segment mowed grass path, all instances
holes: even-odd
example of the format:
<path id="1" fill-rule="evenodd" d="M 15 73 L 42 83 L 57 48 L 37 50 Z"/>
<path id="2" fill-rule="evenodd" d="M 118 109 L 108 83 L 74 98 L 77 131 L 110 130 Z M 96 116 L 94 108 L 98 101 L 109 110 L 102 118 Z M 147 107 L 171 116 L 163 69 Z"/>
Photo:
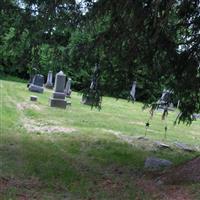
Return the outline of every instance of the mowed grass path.
<path id="1" fill-rule="evenodd" d="M 146 193 L 137 185 L 137 181 L 144 175 L 144 160 L 149 156 L 156 156 L 161 158 L 170 159 L 175 165 L 179 164 L 200 154 L 199 152 L 191 153 L 184 152 L 175 148 L 172 143 L 176 141 L 185 143 L 200 150 L 200 121 L 195 121 L 190 127 L 182 124 L 176 126 L 172 125 L 178 112 L 170 112 L 166 121 L 161 121 L 161 113 L 157 112 L 150 122 L 150 127 L 147 133 L 148 141 L 139 141 L 135 140 L 129 143 L 123 140 L 123 137 L 134 138 L 134 136 L 144 136 L 145 132 L 145 124 L 149 117 L 149 110 L 142 111 L 142 103 L 129 103 L 125 100 L 117 100 L 113 98 L 104 97 L 101 111 L 94 109 L 80 103 L 81 95 L 73 91 L 71 100 L 72 105 L 65 110 L 49 107 L 49 99 L 52 94 L 52 90 L 45 90 L 44 94 L 38 94 L 29 92 L 26 87 L 26 83 L 7 80 L 0 80 L 0 122 L 1 138 L 0 142 L 1 158 L 1 176 L 3 188 L 0 195 L 0 199 L 19 199 L 23 197 L 29 199 L 112 199 L 149 199 L 153 198 L 151 194 Z M 174 150 L 156 150 L 152 144 L 159 140 L 171 145 Z M 71 130 L 74 132 L 41 132 L 42 128 L 55 127 L 55 126 Z M 38 102 L 34 103 L 29 101 L 30 95 L 38 95 Z M 167 122 L 168 126 L 167 139 L 164 138 L 164 127 Z M 34 128 L 34 126 L 38 128 L 32 132 L 26 128 Z M 193 188 L 198 191 L 200 185 L 196 184 Z M 120 135 L 121 139 L 115 135 Z"/>

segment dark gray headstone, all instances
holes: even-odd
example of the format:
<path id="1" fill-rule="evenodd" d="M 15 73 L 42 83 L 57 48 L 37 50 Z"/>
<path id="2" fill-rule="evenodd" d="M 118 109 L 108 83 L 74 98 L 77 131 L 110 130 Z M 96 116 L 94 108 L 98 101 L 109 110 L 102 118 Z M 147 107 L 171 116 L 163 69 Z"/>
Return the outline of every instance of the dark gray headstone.
<path id="1" fill-rule="evenodd" d="M 168 160 L 158 158 L 154 157 L 148 157 L 145 161 L 145 165 L 144 167 L 145 169 L 154 171 L 155 170 L 160 170 L 171 167 L 172 166 L 172 162 Z"/>
<path id="2" fill-rule="evenodd" d="M 29 86 L 29 90 L 33 92 L 36 92 L 43 93 L 44 89 L 43 87 L 44 81 L 44 76 L 39 74 L 36 74 L 33 79 L 31 84 Z"/>
<path id="3" fill-rule="evenodd" d="M 65 110 L 67 103 L 67 101 L 65 99 L 65 95 L 64 91 L 66 76 L 61 70 L 60 72 L 56 74 L 55 85 L 54 89 L 53 96 L 50 100 L 50 106 L 53 107 L 64 108 Z"/>
<path id="4" fill-rule="evenodd" d="M 56 92 L 64 93 L 64 89 L 66 80 L 66 76 L 61 70 L 60 72 L 56 74 L 56 76 L 54 90 Z"/>
<path id="5" fill-rule="evenodd" d="M 38 74 L 34 76 L 32 84 L 33 83 L 35 85 L 42 87 L 43 87 L 44 81 L 44 76 L 39 74 Z"/>

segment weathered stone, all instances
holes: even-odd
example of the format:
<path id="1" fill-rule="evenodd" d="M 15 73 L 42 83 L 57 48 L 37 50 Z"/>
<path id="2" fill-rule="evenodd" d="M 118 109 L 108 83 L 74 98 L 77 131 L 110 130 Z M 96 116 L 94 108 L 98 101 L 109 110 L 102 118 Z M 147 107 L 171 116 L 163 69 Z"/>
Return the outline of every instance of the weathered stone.
<path id="1" fill-rule="evenodd" d="M 61 70 L 60 72 L 56 74 L 56 77 L 54 91 L 57 92 L 64 93 L 64 89 L 66 80 L 66 76 Z"/>
<path id="2" fill-rule="evenodd" d="M 55 84 L 53 96 L 54 97 L 50 98 L 50 106 L 53 107 L 63 108 L 65 109 L 67 105 L 67 101 L 65 99 L 65 95 L 64 91 L 65 83 L 66 76 L 65 75 L 61 70 L 60 72 L 56 74 Z"/>
<path id="3" fill-rule="evenodd" d="M 177 148 L 178 148 L 185 151 L 191 152 L 196 151 L 185 144 L 178 142 L 173 143 L 175 144 Z"/>
<path id="4" fill-rule="evenodd" d="M 47 81 L 45 85 L 46 88 L 52 89 L 53 87 L 53 75 L 52 71 L 49 71 L 48 74 Z"/>
<path id="5" fill-rule="evenodd" d="M 192 115 L 193 119 L 198 120 L 196 119 L 200 119 L 200 114 L 195 113 L 195 114 Z"/>
<path id="6" fill-rule="evenodd" d="M 150 140 L 148 138 L 143 136 L 140 136 L 136 138 L 139 140 Z"/>
<path id="7" fill-rule="evenodd" d="M 53 92 L 53 98 L 64 99 L 65 99 L 65 94 L 60 92 Z"/>
<path id="8" fill-rule="evenodd" d="M 130 93 L 131 98 L 134 102 L 135 100 L 136 86 L 136 81 L 133 81 L 132 87 Z"/>
<path id="9" fill-rule="evenodd" d="M 160 170 L 171 167 L 173 163 L 171 161 L 167 160 L 154 157 L 149 157 L 145 160 L 145 164 L 144 168 L 147 170 L 152 170 L 152 171 L 156 170 Z"/>
<path id="10" fill-rule="evenodd" d="M 31 84 L 29 87 L 29 91 L 34 92 L 43 93 L 44 89 L 43 87 L 38 86 Z"/>
<path id="11" fill-rule="evenodd" d="M 170 149 L 170 146 L 164 143 L 157 141 L 154 143 L 158 148 L 162 148 L 166 149 L 166 148 Z"/>
<path id="12" fill-rule="evenodd" d="M 41 93 L 43 93 L 44 89 L 43 86 L 44 82 L 44 78 L 43 75 L 37 74 L 36 74 L 33 79 L 31 84 L 29 86 L 29 91 Z"/>
<path id="13" fill-rule="evenodd" d="M 50 101 L 50 105 L 51 107 L 55 107 L 64 108 L 65 109 L 67 104 L 66 100 L 60 99 L 55 99 L 51 98 Z"/>
<path id="14" fill-rule="evenodd" d="M 93 99 L 88 95 L 84 96 L 83 94 L 81 103 L 88 105 L 92 105 L 93 103 Z"/>
<path id="15" fill-rule="evenodd" d="M 35 96 L 31 96 L 30 99 L 32 101 L 37 101 L 37 98 L 39 97 Z"/>
<path id="16" fill-rule="evenodd" d="M 68 80 L 66 84 L 66 86 L 64 92 L 66 96 L 66 97 L 70 98 L 71 92 L 72 92 L 71 89 L 71 85 L 72 79 L 70 78 L 68 78 Z"/>

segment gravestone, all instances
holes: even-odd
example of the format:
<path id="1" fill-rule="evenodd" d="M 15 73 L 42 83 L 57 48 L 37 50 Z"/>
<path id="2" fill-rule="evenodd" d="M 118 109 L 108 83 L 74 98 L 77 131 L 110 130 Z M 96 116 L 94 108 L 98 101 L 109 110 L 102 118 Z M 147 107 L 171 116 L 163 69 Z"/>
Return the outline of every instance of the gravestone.
<path id="1" fill-rule="evenodd" d="M 160 99 L 159 99 L 157 103 L 158 107 L 158 109 L 164 109 L 168 108 L 166 109 L 173 111 L 174 109 L 174 107 L 172 101 L 172 96 L 173 92 L 169 90 L 165 90 L 165 88 L 162 93 L 162 95 Z"/>
<path id="2" fill-rule="evenodd" d="M 34 77 L 37 73 L 37 69 L 35 68 L 31 68 L 29 72 L 30 73 L 29 76 L 30 74 L 29 82 L 27 84 L 27 88 L 29 88 L 29 87 L 32 82 Z"/>
<path id="3" fill-rule="evenodd" d="M 29 86 L 29 91 L 41 93 L 43 93 L 44 89 L 43 87 L 44 81 L 44 76 L 39 74 L 36 74 L 33 79 L 31 84 Z"/>
<path id="4" fill-rule="evenodd" d="M 87 94 L 83 94 L 81 102 L 82 103 L 86 105 L 93 105 L 95 102 L 94 95 L 95 97 L 94 93 L 95 94 L 98 87 L 99 71 L 99 66 L 97 63 L 94 68 L 94 71 L 91 83 L 88 91 Z"/>
<path id="5" fill-rule="evenodd" d="M 65 95 L 64 91 L 66 76 L 61 70 L 60 72 L 56 74 L 54 90 L 52 97 L 51 99 L 50 97 L 50 106 L 52 107 L 56 107 L 65 109 L 67 104 L 67 101 L 65 99 Z"/>
<path id="6" fill-rule="evenodd" d="M 132 87 L 130 92 L 130 96 L 132 101 L 135 101 L 136 85 L 136 81 L 133 81 Z"/>
<path id="7" fill-rule="evenodd" d="M 89 95 L 91 94 L 86 94 L 88 95 L 83 95 L 82 97 L 82 101 L 80 101 L 84 104 L 88 105 L 92 105 L 93 103 L 93 98 Z M 92 80 L 89 88 L 90 91 L 93 91 L 95 85 L 94 80 Z"/>
<path id="8" fill-rule="evenodd" d="M 66 96 L 66 97 L 70 98 L 72 96 L 70 96 L 72 91 L 71 90 L 71 85 L 72 79 L 70 78 L 68 78 L 68 80 L 66 84 L 66 86 L 64 92 Z"/>
<path id="9" fill-rule="evenodd" d="M 52 71 L 49 71 L 48 74 L 47 81 L 45 85 L 46 88 L 52 89 L 53 87 L 53 75 Z"/>
<path id="10" fill-rule="evenodd" d="M 185 151 L 191 152 L 196 151 L 185 144 L 178 142 L 173 143 L 177 146 L 176 147 L 184 151 Z"/>
<path id="11" fill-rule="evenodd" d="M 145 164 L 144 168 L 147 170 L 153 171 L 160 170 L 171 167 L 172 166 L 172 162 L 168 160 L 158 158 L 154 157 L 149 157 L 145 160 Z"/>
<path id="12" fill-rule="evenodd" d="M 164 143 L 157 141 L 154 143 L 158 148 L 165 149 L 170 149 L 170 146 Z"/>
<path id="13" fill-rule="evenodd" d="M 33 94 L 30 98 L 30 101 L 37 101 L 38 97 L 37 96 L 33 96 Z"/>
<path id="14" fill-rule="evenodd" d="M 200 119 L 200 113 L 198 114 L 199 113 L 194 113 L 192 116 L 193 119 L 195 120 Z"/>

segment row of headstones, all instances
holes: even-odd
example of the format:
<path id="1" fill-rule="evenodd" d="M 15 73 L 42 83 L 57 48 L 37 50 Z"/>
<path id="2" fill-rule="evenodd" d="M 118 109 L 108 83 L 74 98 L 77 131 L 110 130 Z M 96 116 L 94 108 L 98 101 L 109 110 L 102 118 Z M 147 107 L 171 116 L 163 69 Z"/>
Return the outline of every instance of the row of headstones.
<path id="1" fill-rule="evenodd" d="M 36 92 L 43 93 L 44 89 L 43 87 L 44 83 L 44 76 L 40 74 L 36 74 L 30 81 L 28 85 L 30 91 Z M 49 71 L 47 78 L 47 81 L 45 85 L 46 88 L 52 89 L 54 85 L 53 84 L 53 75 L 52 71 Z M 71 78 L 68 78 L 68 80 L 66 84 L 65 91 L 64 89 L 66 96 L 70 97 L 71 91 L 71 82 L 72 82 Z"/>
<path id="2" fill-rule="evenodd" d="M 56 74 L 56 75 L 54 91 L 53 96 L 53 100 L 51 100 L 51 105 L 61 105 L 61 107 L 65 107 L 64 105 L 63 98 L 64 100 L 66 95 L 66 97 L 70 97 L 71 93 L 71 82 L 73 81 L 69 77 L 65 87 L 65 84 L 66 76 L 62 71 Z M 43 84 L 44 86 L 44 76 L 40 74 L 36 74 L 30 82 L 29 86 L 29 90 L 35 92 L 43 93 L 44 89 Z M 166 90 L 164 90 L 160 99 L 158 102 L 159 105 L 165 105 L 165 102 L 170 102 L 172 93 L 170 91 Z M 47 78 L 47 81 L 45 85 L 46 88 L 53 88 L 53 75 L 52 71 L 49 71 Z M 130 92 L 130 96 L 131 100 L 135 101 L 136 87 L 136 81 L 133 81 L 132 87 Z M 82 102 L 86 104 L 90 104 L 84 99 L 82 99 Z"/>
<path id="3" fill-rule="evenodd" d="M 55 107 L 66 108 L 66 107 L 68 103 L 65 98 L 66 97 L 70 97 L 71 93 L 71 78 L 68 78 L 67 84 L 66 81 L 66 76 L 61 70 L 60 72 L 56 74 L 54 89 L 54 91 L 52 97 L 51 99 L 50 97 L 50 105 L 51 107 Z M 40 74 L 36 74 L 28 85 L 29 91 L 41 93 L 43 93 L 44 89 L 43 84 L 44 86 L 44 76 Z M 45 85 L 45 87 L 49 88 L 53 88 L 53 75 L 51 71 L 48 74 L 47 81 Z"/>

